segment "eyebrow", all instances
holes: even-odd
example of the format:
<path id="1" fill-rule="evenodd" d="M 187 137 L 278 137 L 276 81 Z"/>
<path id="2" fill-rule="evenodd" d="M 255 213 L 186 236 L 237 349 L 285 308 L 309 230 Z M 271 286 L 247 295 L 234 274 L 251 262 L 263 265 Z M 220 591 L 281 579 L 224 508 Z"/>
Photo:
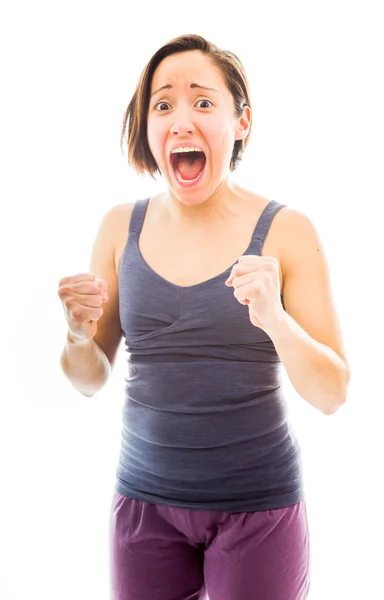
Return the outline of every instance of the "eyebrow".
<path id="1" fill-rule="evenodd" d="M 210 91 L 214 91 L 218 93 L 221 93 L 217 89 L 205 86 L 195 83 L 191 83 L 190 85 L 190 89 L 198 88 L 201 89 Z M 155 91 L 151 94 L 151 97 L 158 93 L 159 92 L 165 89 L 171 89 L 174 87 L 170 84 L 166 84 Z"/>

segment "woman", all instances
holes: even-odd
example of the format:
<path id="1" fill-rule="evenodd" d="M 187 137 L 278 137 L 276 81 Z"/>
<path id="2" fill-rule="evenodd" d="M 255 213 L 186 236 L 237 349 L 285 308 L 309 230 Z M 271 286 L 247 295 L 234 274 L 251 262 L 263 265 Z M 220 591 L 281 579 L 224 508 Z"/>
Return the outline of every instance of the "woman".
<path id="1" fill-rule="evenodd" d="M 138 173 L 163 174 L 168 189 L 157 196 L 112 208 L 103 219 L 93 247 L 90 272 L 62 279 L 59 294 L 64 303 L 70 330 L 61 364 L 66 375 L 82 393 L 91 397 L 106 383 L 123 335 L 129 355 L 123 414 L 122 444 L 110 520 L 111 592 L 114 600 L 189 600 L 208 597 L 212 600 L 301 600 L 307 597 L 310 579 L 310 545 L 299 448 L 289 422 L 279 374 L 282 363 L 298 395 L 328 416 L 344 404 L 350 374 L 332 301 L 326 261 L 316 230 L 306 215 L 243 188 L 230 180 L 250 138 L 252 112 L 246 75 L 238 58 L 194 34 L 175 38 L 156 52 L 145 68 L 124 117 L 122 140 L 128 123 L 128 162 Z"/>

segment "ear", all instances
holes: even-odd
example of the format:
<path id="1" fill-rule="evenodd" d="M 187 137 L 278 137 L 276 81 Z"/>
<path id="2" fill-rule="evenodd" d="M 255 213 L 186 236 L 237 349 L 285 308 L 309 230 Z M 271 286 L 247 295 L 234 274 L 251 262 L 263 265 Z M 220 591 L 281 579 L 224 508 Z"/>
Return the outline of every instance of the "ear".
<path id="1" fill-rule="evenodd" d="M 249 106 L 244 106 L 242 116 L 238 120 L 235 132 L 235 140 L 240 140 L 246 138 L 249 132 L 251 123 L 251 110 Z"/>

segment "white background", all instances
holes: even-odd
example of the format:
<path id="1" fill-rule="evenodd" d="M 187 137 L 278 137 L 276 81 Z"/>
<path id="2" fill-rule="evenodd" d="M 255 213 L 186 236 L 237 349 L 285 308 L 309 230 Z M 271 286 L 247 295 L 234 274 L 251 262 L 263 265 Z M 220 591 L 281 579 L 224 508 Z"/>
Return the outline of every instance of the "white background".
<path id="1" fill-rule="evenodd" d="M 286 383 L 291 420 L 302 450 L 312 550 L 312 581 L 309 600 L 384 597 L 382 540 L 384 534 L 382 482 L 383 363 L 382 272 L 383 134 L 383 22 L 379 17 L 379 2 L 262 2 L 242 3 L 104 2 L 37 2 L 14 2 L 0 14 L 1 74 L 1 222 L 1 396 L 0 441 L 1 473 L 0 548 L 1 556 L 0 595 L 3 599 L 76 600 L 109 598 L 108 527 L 120 442 L 127 355 L 122 342 L 116 367 L 106 387 L 92 399 L 81 396 L 62 375 L 59 363 L 67 328 L 57 291 L 60 278 L 89 270 L 90 250 L 101 218 L 111 206 L 149 196 L 163 190 L 165 183 L 140 177 L 129 166 L 119 147 L 121 120 L 144 65 L 161 45 L 182 33 L 199 33 L 223 48 L 233 50 L 243 61 L 250 81 L 254 121 L 250 144 L 233 179 L 248 189 L 307 213 L 316 225 L 328 256 L 334 295 L 352 375 L 346 406 L 328 418 L 308 404 Z"/>

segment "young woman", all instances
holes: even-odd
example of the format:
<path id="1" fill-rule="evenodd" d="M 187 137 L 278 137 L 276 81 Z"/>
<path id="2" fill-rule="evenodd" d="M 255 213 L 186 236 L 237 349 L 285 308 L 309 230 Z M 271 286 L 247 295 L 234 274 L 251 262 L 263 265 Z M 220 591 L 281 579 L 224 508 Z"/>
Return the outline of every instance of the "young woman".
<path id="1" fill-rule="evenodd" d="M 64 278 L 58 285 L 69 327 L 67 341 L 62 357 L 62 369 L 76 388 L 90 397 L 106 383 L 123 335 L 129 355 L 121 449 L 110 521 L 111 593 L 114 600 L 190 600 L 208 597 L 212 600 L 302 600 L 307 597 L 310 579 L 310 548 L 299 445 L 291 428 L 279 370 L 283 364 L 298 395 L 328 416 L 344 404 L 350 374 L 331 297 L 329 277 L 321 242 L 311 221 L 302 213 L 241 187 L 230 179 L 249 141 L 252 113 L 246 75 L 239 58 L 194 34 L 172 40 L 156 52 L 144 69 L 124 117 L 122 141 L 128 124 L 128 162 L 138 173 L 163 174 L 168 188 L 157 196 L 113 207 L 103 218 L 93 248 L 90 272 Z"/>

